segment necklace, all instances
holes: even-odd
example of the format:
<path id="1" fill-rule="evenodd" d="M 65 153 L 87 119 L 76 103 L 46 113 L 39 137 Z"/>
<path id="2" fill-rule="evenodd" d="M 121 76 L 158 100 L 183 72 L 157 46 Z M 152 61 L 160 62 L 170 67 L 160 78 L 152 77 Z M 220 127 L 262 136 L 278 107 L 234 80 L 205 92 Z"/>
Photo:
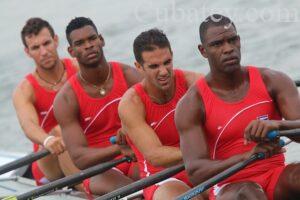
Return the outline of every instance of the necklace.
<path id="1" fill-rule="evenodd" d="M 160 104 L 164 104 L 163 100 L 160 100 L 160 99 L 149 94 L 148 95 L 149 97 L 157 103 Z"/>
<path id="2" fill-rule="evenodd" d="M 62 80 L 65 72 L 65 68 L 63 66 L 63 71 L 60 77 L 57 81 L 53 82 L 51 82 L 42 77 L 39 73 L 37 69 L 36 68 L 36 73 L 39 78 L 45 82 L 49 84 L 50 84 L 52 89 L 59 84 Z"/>
<path id="3" fill-rule="evenodd" d="M 85 79 L 83 77 L 81 73 L 82 72 L 79 72 L 79 76 L 82 81 L 87 84 L 92 86 L 94 88 L 98 90 L 99 90 L 99 94 L 103 96 L 106 94 L 106 90 L 105 90 L 104 86 L 107 82 L 109 79 L 111 71 L 111 67 L 110 64 L 108 65 L 109 69 L 108 74 L 105 81 L 103 81 L 105 82 L 100 85 L 102 86 L 98 86 L 96 85 L 91 83 Z"/>

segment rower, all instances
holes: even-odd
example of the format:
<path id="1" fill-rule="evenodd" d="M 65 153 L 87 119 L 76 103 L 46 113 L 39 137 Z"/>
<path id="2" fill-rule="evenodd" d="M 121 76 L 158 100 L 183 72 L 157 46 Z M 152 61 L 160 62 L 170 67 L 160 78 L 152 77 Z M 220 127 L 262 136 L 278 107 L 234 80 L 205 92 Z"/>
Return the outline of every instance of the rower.
<path id="1" fill-rule="evenodd" d="M 177 106 L 175 116 L 176 125 L 180 134 L 180 143 L 186 168 L 193 184 L 197 185 L 202 182 L 239 162 L 249 159 L 254 153 L 263 152 L 267 158 L 256 162 L 232 176 L 217 184 L 213 189 L 210 195 L 210 200 L 215 198 L 219 200 L 233 199 L 270 200 L 279 200 L 300 199 L 300 182 L 295 180 L 300 180 L 300 164 L 290 164 L 285 167 L 283 149 L 278 145 L 278 141 L 271 141 L 266 138 L 267 132 L 274 130 L 294 129 L 300 127 L 300 100 L 298 92 L 293 81 L 286 74 L 271 69 L 252 66 L 241 66 L 240 37 L 233 22 L 227 17 L 216 14 L 206 18 L 200 25 L 200 35 L 201 43 L 198 47 L 202 56 L 208 60 L 210 71 L 204 78 L 200 78 L 190 89 Z M 299 143 L 297 138 L 289 137 Z"/>
<path id="2" fill-rule="evenodd" d="M 182 155 L 179 146 L 179 138 L 174 121 L 174 115 L 175 107 L 180 98 L 184 95 L 190 85 L 192 85 L 202 74 L 178 69 L 173 69 L 173 53 L 167 36 L 160 30 L 156 29 L 151 29 L 138 35 L 134 41 L 133 47 L 136 60 L 135 64 L 137 69 L 146 77 L 139 83 L 130 88 L 123 96 L 119 106 L 119 113 L 121 120 L 123 130 L 130 140 L 130 144 L 135 153 L 139 164 L 140 176 L 144 178 L 159 172 L 166 168 L 177 164 L 182 163 Z M 182 171 L 176 175 L 159 183 L 144 189 L 144 196 L 146 200 L 157 199 L 155 200 L 173 199 L 177 196 L 189 190 L 192 185 L 188 180 L 186 172 Z M 204 199 L 200 197 L 197 199 Z"/>
<path id="3" fill-rule="evenodd" d="M 80 71 L 69 80 L 60 91 L 54 103 L 54 114 L 62 128 L 62 133 L 66 147 L 69 152 L 72 159 L 77 167 L 82 170 L 97 164 L 114 159 L 123 155 L 133 156 L 131 149 L 126 145 L 110 145 L 109 138 L 117 133 L 121 127 L 121 123 L 117 111 L 118 105 L 121 97 L 129 87 L 141 80 L 141 75 L 134 68 L 119 62 L 108 62 L 103 52 L 104 42 L 104 38 L 99 34 L 95 25 L 89 18 L 81 17 L 77 17 L 68 24 L 66 30 L 66 35 L 70 46 L 68 48 L 70 55 L 78 60 Z M 124 163 L 112 169 L 84 181 L 85 190 L 90 194 L 102 195 L 132 182 L 139 177 L 134 177 L 135 163 Z"/>
<path id="4" fill-rule="evenodd" d="M 35 68 L 33 72 L 27 75 L 19 84 L 16 88 L 13 95 L 13 102 L 21 127 L 28 138 L 34 143 L 33 149 L 36 153 L 40 148 L 45 148 L 51 152 L 50 155 L 33 163 L 32 168 L 32 172 L 38 186 L 39 185 L 61 178 L 65 175 L 69 175 L 79 171 L 74 165 L 65 149 L 61 136 L 61 131 L 54 117 L 52 104 L 57 92 L 67 80 L 77 71 L 78 65 L 75 60 L 65 58 L 61 60 L 57 52 L 58 42 L 58 37 L 55 33 L 51 25 L 46 21 L 40 18 L 29 18 L 22 30 L 21 35 L 23 43 L 25 47 L 24 49 L 27 55 L 35 61 Z"/>

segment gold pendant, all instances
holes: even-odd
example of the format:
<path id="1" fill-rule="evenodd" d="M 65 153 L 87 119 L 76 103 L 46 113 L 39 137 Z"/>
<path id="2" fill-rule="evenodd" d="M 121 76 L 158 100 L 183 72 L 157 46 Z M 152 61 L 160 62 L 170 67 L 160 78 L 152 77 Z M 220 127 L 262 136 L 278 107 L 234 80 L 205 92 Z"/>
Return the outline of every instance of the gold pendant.
<path id="1" fill-rule="evenodd" d="M 104 96 L 106 93 L 105 89 L 103 88 L 102 87 L 99 91 L 100 95 Z"/>

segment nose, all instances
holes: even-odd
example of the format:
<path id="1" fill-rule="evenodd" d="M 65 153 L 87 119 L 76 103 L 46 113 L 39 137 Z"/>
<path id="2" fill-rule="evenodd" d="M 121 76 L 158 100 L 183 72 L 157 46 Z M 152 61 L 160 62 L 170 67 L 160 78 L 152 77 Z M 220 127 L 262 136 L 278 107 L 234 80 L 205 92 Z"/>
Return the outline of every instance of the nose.
<path id="1" fill-rule="evenodd" d="M 233 52 L 233 48 L 232 44 L 231 44 L 227 42 L 225 42 L 224 47 L 224 52 L 225 54 L 232 53 Z"/>
<path id="2" fill-rule="evenodd" d="M 168 75 L 169 72 L 168 71 L 167 67 L 163 65 L 161 65 L 159 69 L 159 74 L 160 76 L 164 76 Z"/>
<path id="3" fill-rule="evenodd" d="M 93 47 L 94 46 L 92 42 L 90 41 L 86 41 L 85 44 L 85 49 L 88 49 Z"/>
<path id="4" fill-rule="evenodd" d="M 40 53 L 43 57 L 44 56 L 47 54 L 47 50 L 46 47 L 42 46 L 40 48 Z"/>

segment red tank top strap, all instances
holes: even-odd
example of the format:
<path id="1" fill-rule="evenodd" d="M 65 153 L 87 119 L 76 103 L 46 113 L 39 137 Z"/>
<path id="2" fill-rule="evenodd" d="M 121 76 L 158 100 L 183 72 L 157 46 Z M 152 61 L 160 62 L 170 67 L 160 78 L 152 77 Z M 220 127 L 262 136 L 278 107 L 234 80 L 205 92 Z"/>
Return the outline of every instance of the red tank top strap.
<path id="1" fill-rule="evenodd" d="M 121 64 L 121 63 L 116 62 L 112 61 L 114 62 L 110 62 L 110 66 L 111 65 L 114 78 L 114 84 L 115 88 L 119 88 L 126 89 L 127 91 L 128 87 L 127 82 L 124 76 L 123 70 Z"/>
<path id="2" fill-rule="evenodd" d="M 34 89 L 35 90 L 39 89 L 40 86 L 36 79 L 31 72 L 29 75 L 28 73 L 25 77 L 28 82 L 29 80 L 29 82 L 32 86 Z"/>
<path id="3" fill-rule="evenodd" d="M 64 58 L 63 61 L 67 74 L 67 79 L 68 79 L 77 72 L 77 70 L 74 66 L 72 60 L 68 58 Z"/>

